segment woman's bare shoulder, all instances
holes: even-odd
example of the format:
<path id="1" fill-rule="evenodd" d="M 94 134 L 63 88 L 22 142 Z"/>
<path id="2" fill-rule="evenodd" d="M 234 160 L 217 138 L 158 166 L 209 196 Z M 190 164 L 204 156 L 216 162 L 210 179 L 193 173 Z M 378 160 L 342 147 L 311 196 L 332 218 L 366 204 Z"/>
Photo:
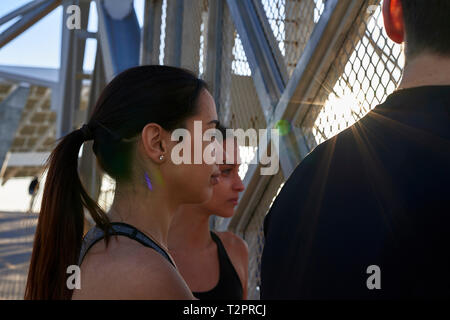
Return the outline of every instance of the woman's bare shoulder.
<path id="1" fill-rule="evenodd" d="M 237 272 L 242 283 L 243 289 L 243 298 L 246 300 L 247 296 L 248 266 L 249 258 L 248 244 L 242 238 L 235 234 L 229 231 L 225 232 L 217 232 L 229 256 L 234 267 Z"/>
<path id="2" fill-rule="evenodd" d="M 223 232 L 217 232 L 217 234 L 220 238 L 235 268 L 238 267 L 239 270 L 242 277 L 244 277 L 245 270 L 248 268 L 248 262 L 249 252 L 247 243 L 242 238 L 235 234 L 229 231 Z"/>
<path id="3" fill-rule="evenodd" d="M 91 248 L 85 257 L 81 266 L 81 290 L 74 290 L 73 299 L 186 299 L 191 299 L 192 295 L 186 284 L 174 267 L 160 254 L 153 249 L 146 247 L 135 241 L 125 237 L 120 236 L 111 238 L 107 248 L 104 241 L 100 241 Z"/>
<path id="4" fill-rule="evenodd" d="M 222 232 L 217 232 L 217 234 L 220 238 L 222 242 L 227 250 L 227 252 L 231 250 L 236 253 L 240 256 L 244 256 L 242 257 L 248 256 L 248 246 L 245 240 L 244 240 L 239 236 L 229 231 L 226 231 Z"/>

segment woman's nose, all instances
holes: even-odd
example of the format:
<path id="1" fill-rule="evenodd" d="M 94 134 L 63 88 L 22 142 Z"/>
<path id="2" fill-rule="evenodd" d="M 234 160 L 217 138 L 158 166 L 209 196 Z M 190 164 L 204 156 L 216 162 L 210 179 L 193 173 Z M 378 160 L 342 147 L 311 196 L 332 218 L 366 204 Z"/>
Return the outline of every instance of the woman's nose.
<path id="1" fill-rule="evenodd" d="M 238 174 L 235 182 L 233 186 L 235 190 L 239 191 L 237 192 L 242 192 L 245 188 L 245 187 L 239 175 Z"/>

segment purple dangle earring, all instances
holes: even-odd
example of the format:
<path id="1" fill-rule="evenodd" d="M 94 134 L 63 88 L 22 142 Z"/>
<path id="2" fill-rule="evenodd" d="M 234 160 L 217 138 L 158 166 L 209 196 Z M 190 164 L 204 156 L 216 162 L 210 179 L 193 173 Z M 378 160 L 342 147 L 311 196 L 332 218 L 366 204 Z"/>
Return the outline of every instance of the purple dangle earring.
<path id="1" fill-rule="evenodd" d="M 145 171 L 145 179 L 147 183 L 147 185 L 150 191 L 152 191 L 152 185 L 150 181 L 150 179 L 147 173 Z"/>

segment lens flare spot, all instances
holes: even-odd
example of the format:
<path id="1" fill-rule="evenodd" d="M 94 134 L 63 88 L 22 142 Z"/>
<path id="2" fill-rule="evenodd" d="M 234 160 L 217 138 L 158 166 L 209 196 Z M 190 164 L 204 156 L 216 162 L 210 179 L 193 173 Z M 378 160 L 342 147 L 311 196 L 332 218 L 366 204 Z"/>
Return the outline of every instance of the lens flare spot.
<path id="1" fill-rule="evenodd" d="M 286 120 L 282 119 L 278 121 L 277 121 L 275 125 L 275 129 L 278 129 L 279 131 L 280 136 L 283 136 L 288 134 L 291 130 L 291 124 Z"/>
<path id="2" fill-rule="evenodd" d="M 149 176 L 148 177 L 147 173 L 145 173 L 145 178 L 147 185 L 150 191 L 151 189 L 152 191 L 152 186 Z"/>

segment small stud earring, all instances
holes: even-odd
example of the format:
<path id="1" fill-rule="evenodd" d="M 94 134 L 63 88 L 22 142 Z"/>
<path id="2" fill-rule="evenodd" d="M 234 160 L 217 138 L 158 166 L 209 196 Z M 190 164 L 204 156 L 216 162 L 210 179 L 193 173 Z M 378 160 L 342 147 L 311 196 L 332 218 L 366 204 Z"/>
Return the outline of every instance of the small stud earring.
<path id="1" fill-rule="evenodd" d="M 160 155 L 159 160 L 163 161 L 162 160 L 164 159 L 164 155 Z"/>

